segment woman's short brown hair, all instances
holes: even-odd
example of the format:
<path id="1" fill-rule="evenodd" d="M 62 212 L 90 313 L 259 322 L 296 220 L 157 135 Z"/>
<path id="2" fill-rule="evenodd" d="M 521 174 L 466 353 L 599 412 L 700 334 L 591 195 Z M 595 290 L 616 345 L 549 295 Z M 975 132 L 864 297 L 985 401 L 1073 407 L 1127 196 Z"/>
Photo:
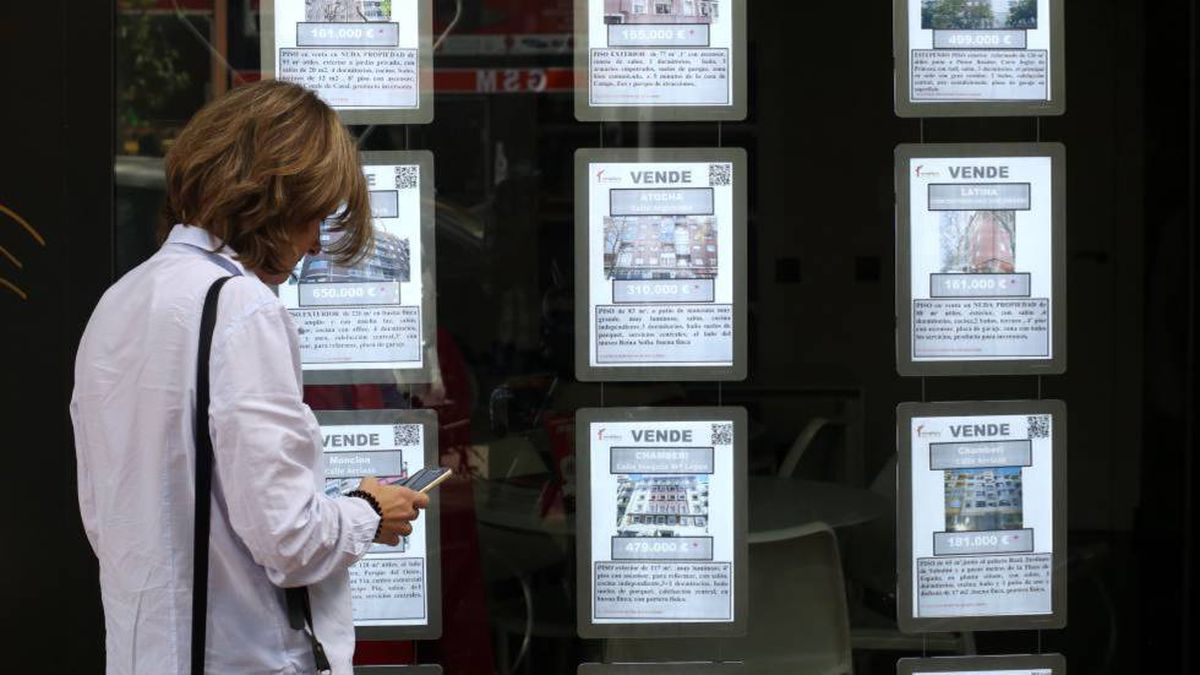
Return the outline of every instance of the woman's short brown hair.
<path id="1" fill-rule="evenodd" d="M 327 248 L 329 253 L 344 264 L 358 260 L 370 249 L 373 239 L 369 195 L 354 141 L 333 110 L 310 91 L 292 83 L 272 80 L 243 85 L 204 106 L 188 123 L 166 156 L 167 200 L 165 210 L 164 235 L 175 222 L 201 227 L 232 248 L 246 268 L 276 274 L 290 272 L 291 233 L 305 224 L 332 216 L 331 230 L 340 233 Z"/>

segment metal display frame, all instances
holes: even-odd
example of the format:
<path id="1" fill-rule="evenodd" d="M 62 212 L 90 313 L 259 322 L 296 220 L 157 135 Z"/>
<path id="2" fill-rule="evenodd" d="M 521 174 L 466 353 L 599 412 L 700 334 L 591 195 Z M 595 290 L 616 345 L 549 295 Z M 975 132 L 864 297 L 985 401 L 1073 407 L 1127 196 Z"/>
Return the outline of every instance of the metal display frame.
<path id="1" fill-rule="evenodd" d="M 398 626 L 355 626 L 356 640 L 434 640 L 442 637 L 442 609 L 440 543 L 440 502 L 439 491 L 435 489 L 429 492 L 429 505 L 421 514 L 426 533 L 426 578 L 427 620 L 424 625 Z M 337 425 L 351 426 L 366 425 L 420 424 L 423 428 L 423 459 L 425 467 L 437 467 L 439 460 L 438 434 L 439 422 L 435 411 L 427 409 L 314 411 L 321 427 Z M 406 670 L 400 675 L 421 671 Z"/>
<path id="2" fill-rule="evenodd" d="M 635 638 L 734 637 L 745 636 L 748 624 L 748 509 L 748 415 L 743 407 L 594 408 L 578 409 L 576 416 L 576 465 L 577 487 L 576 516 L 577 629 L 581 638 Z M 652 422 L 691 422 L 696 421 L 732 422 L 734 426 L 732 481 L 735 512 L 732 517 L 733 539 L 733 620 L 728 622 L 665 621 L 661 623 L 593 623 L 591 616 L 593 594 L 591 533 L 591 426 L 597 423 Z"/>
<path id="3" fill-rule="evenodd" d="M 899 144 L 895 149 L 896 230 L 896 292 L 895 301 L 896 323 L 896 361 L 898 373 L 903 376 L 1022 375 L 1047 375 L 1064 373 L 1067 367 L 1066 184 L 1066 148 L 1060 143 Z M 1050 208 L 1051 246 L 1051 359 L 1022 358 L 955 360 L 914 360 L 912 350 L 912 333 L 911 240 L 912 232 L 910 163 L 915 159 L 999 158 L 1000 157 L 1049 157 L 1051 161 L 1051 204 Z"/>
<path id="4" fill-rule="evenodd" d="M 679 662 L 669 663 L 637 663 L 603 664 L 588 663 L 580 665 L 576 675 L 747 675 L 749 672 L 743 663 Z"/>
<path id="5" fill-rule="evenodd" d="M 422 295 L 420 304 L 422 345 L 421 349 L 423 364 L 420 368 L 373 369 L 313 369 L 301 363 L 304 385 L 382 384 L 419 384 L 432 382 L 439 366 L 437 350 L 436 263 L 436 205 L 434 189 L 434 155 L 428 150 L 408 150 L 404 151 L 370 151 L 360 153 L 362 166 L 418 165 L 420 173 L 420 231 L 421 258 L 418 272 L 422 278 Z"/>
<path id="6" fill-rule="evenodd" d="M 913 102 L 911 95 L 911 52 L 908 28 L 910 4 L 921 0 L 893 0 L 894 90 L 894 107 L 896 115 L 903 118 L 938 117 L 1051 116 L 1064 115 L 1066 108 L 1065 20 L 1064 0 L 1038 0 L 1049 3 L 1050 24 L 1049 75 L 1051 81 L 1049 99 L 1045 101 L 1022 101 L 1018 100 Z"/>
<path id="7" fill-rule="evenodd" d="M 591 50 L 588 20 L 588 3 L 601 0 L 574 0 L 574 49 L 575 88 L 574 107 L 576 119 L 581 122 L 644 121 L 741 121 L 747 118 L 747 0 L 731 0 L 732 42 L 730 50 L 733 63 L 728 75 L 732 80 L 732 99 L 729 105 L 712 106 L 708 105 L 595 106 L 590 104 L 591 87 L 589 67 Z"/>
<path id="8" fill-rule="evenodd" d="M 1029 400 L 976 402 L 902 403 L 897 408 L 898 482 L 897 501 L 897 616 L 899 628 L 906 633 L 954 631 L 1028 630 L 1064 628 L 1067 621 L 1067 434 L 1068 422 L 1065 402 L 1058 400 Z M 913 539 L 912 424 L 914 418 L 971 416 L 1028 415 L 1052 415 L 1053 431 L 1051 450 L 1053 527 L 1052 545 L 1051 613 L 1042 615 L 1016 614 L 1012 615 L 924 618 L 915 616 L 913 604 Z"/>
<path id="9" fill-rule="evenodd" d="M 631 382 L 650 381 L 741 381 L 747 377 L 748 322 L 747 317 L 747 194 L 748 190 L 747 155 L 742 148 L 686 148 L 680 149 L 638 148 L 584 149 L 576 150 L 574 162 L 575 188 L 575 368 L 577 380 L 584 381 Z M 731 366 L 590 365 L 592 306 L 590 300 L 591 257 L 589 248 L 590 232 L 589 166 L 594 163 L 731 163 L 733 168 L 732 180 L 733 290 L 733 357 Z"/>
<path id="10" fill-rule="evenodd" d="M 432 0 L 415 0 L 417 4 L 419 66 L 418 64 L 418 106 L 414 109 L 378 108 L 363 107 L 341 108 L 333 106 L 345 124 L 428 124 L 434 120 L 434 83 L 433 48 Z M 299 2 L 303 0 L 261 0 L 260 15 L 260 50 L 262 79 L 273 79 L 277 77 L 277 55 L 279 47 L 276 42 L 275 5 L 281 2 Z"/>
<path id="11" fill-rule="evenodd" d="M 1013 670 L 1049 669 L 1052 675 L 1066 675 L 1067 670 L 1065 658 L 1058 654 L 1039 654 L 1034 655 L 967 656 L 963 657 L 951 656 L 927 658 L 902 658 L 897 663 L 897 675 L 922 675 L 926 673 L 951 672 L 966 672 L 984 674 L 998 671 Z"/>

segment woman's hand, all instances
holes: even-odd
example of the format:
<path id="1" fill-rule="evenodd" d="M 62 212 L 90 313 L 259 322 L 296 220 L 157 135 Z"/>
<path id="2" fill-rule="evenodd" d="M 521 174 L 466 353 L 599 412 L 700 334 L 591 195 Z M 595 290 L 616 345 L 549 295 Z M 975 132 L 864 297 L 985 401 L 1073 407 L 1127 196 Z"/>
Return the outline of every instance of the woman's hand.
<path id="1" fill-rule="evenodd" d="M 381 483 L 374 477 L 368 477 L 363 479 L 357 489 L 361 490 L 371 495 L 379 504 L 382 514 L 380 530 L 375 542 L 391 546 L 398 545 L 402 536 L 406 536 L 412 533 L 412 522 L 419 517 L 420 509 L 427 508 L 429 501 L 428 495 L 399 486 L 385 485 Z"/>

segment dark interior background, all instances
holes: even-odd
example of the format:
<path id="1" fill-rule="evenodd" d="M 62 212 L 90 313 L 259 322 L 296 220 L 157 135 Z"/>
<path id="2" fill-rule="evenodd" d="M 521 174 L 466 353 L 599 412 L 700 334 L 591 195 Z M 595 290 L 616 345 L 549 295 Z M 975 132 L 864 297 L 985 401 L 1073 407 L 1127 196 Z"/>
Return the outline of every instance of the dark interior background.
<path id="1" fill-rule="evenodd" d="M 770 472 L 808 416 L 838 416 L 851 422 L 819 443 L 803 475 L 866 489 L 895 452 L 894 410 L 898 402 L 1046 397 L 1066 400 L 1070 412 L 1069 529 L 1069 627 L 1063 631 L 978 633 L 979 653 L 1062 651 L 1074 673 L 1191 672 L 1194 413 L 1196 18 L 1195 1 L 1130 2 L 1067 2 L 1067 114 L 1058 118 L 900 120 L 892 112 L 891 9 L 885 4 L 757 2 L 749 6 L 750 116 L 741 123 L 582 124 L 573 120 L 571 92 L 438 93 L 433 125 L 371 129 L 363 149 L 430 148 L 437 158 L 439 327 L 461 355 L 470 385 L 470 443 L 494 442 L 521 431 L 517 412 L 499 426 L 489 404 L 497 390 L 563 415 L 600 401 L 599 385 L 575 383 L 572 371 L 572 154 L 580 146 L 743 146 L 750 154 L 750 377 L 745 383 L 681 385 L 664 394 L 641 385 L 608 385 L 608 397 L 699 405 L 744 404 L 765 430 L 751 447 L 751 471 Z M 103 633 L 95 561 L 81 531 L 75 498 L 72 436 L 67 412 L 75 347 L 93 305 L 110 282 L 150 254 L 161 192 L 152 175 L 164 142 L 216 89 L 204 40 L 215 34 L 211 1 L 184 1 L 182 19 L 168 2 L 72 2 L 7 3 L 0 13 L 0 58 L 5 74 L 0 202 L 45 236 L 44 247 L 11 216 L 0 212 L 0 245 L 24 263 L 20 270 L 0 257 L 0 275 L 29 297 L 0 286 L 0 332 L 8 358 L 1 387 L 9 478 L 2 494 L 9 521 L 0 563 L 4 631 L 0 635 L 9 663 L 29 672 L 88 673 L 102 671 Z M 892 149 L 898 142 L 1061 141 L 1068 151 L 1069 370 L 1059 377 L 899 378 L 894 367 Z M 487 32 L 498 12 L 570 22 L 570 0 L 468 1 L 459 33 Z M 230 63 L 243 77 L 257 71 L 256 1 L 230 0 L 225 25 Z M 558 664 L 598 657 L 598 645 L 551 634 L 535 638 L 527 659 L 532 672 L 557 673 Z M 439 69 L 569 69 L 570 52 L 529 56 L 438 56 Z M 131 56 L 148 49 L 173 66 L 155 100 L 138 110 Z M 861 546 L 890 562 L 894 544 L 885 527 L 845 535 L 846 560 Z M 857 672 L 888 673 L 903 650 L 855 652 Z M 422 661 L 443 657 L 449 673 L 480 672 L 451 665 L 451 652 L 471 647 L 445 642 L 417 650 Z M 886 614 L 889 599 L 862 582 L 856 598 Z M 487 587 L 493 624 L 505 600 L 503 587 Z M 445 25 L 454 3 L 436 1 L 436 24 Z M 843 462 L 849 434 L 862 452 Z M 565 563 L 539 583 L 574 571 Z M 495 624 L 478 634 L 499 643 Z"/>

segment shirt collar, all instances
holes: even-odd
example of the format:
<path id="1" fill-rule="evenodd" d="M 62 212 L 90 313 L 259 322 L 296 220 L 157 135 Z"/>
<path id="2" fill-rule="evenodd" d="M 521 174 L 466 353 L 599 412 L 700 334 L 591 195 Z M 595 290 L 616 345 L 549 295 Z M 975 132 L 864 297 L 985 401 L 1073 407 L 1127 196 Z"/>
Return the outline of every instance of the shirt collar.
<path id="1" fill-rule="evenodd" d="M 236 252 L 205 230 L 198 227 L 181 224 L 175 224 L 168 235 L 165 244 L 180 244 L 199 248 L 209 252 L 215 252 L 233 263 L 244 275 L 248 275 L 248 270 L 236 257 Z"/>

